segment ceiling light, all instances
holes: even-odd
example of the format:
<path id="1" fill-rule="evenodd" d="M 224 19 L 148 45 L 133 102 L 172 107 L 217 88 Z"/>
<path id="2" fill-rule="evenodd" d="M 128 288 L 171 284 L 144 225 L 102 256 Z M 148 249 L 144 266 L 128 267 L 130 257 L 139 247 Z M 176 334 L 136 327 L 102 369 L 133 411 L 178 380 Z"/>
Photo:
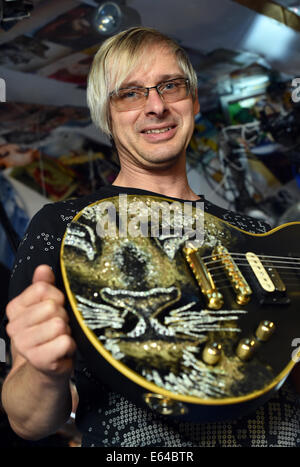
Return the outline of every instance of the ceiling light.
<path id="1" fill-rule="evenodd" d="M 122 17 L 122 13 L 120 7 L 116 3 L 112 2 L 106 2 L 100 5 L 95 14 L 94 21 L 97 31 L 101 34 L 108 35 L 113 34 L 118 31 L 121 25 Z"/>
<path id="2" fill-rule="evenodd" d="M 94 26 L 98 33 L 102 34 L 107 36 L 112 35 L 123 29 L 133 26 L 137 26 L 141 24 L 141 20 L 140 16 L 137 11 L 129 7 L 125 6 L 124 2 L 121 1 L 117 2 L 113 2 L 109 1 L 101 4 L 96 8 L 96 12 L 94 16 Z"/>

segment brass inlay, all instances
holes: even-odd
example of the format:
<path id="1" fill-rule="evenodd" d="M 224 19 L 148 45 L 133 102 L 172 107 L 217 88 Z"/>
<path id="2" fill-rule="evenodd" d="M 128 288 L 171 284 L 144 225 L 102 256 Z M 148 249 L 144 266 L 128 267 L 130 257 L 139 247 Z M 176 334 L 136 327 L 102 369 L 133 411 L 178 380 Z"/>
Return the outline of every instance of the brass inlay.
<path id="1" fill-rule="evenodd" d="M 246 256 L 247 260 L 253 271 L 259 283 L 263 289 L 264 290 L 268 292 L 272 292 L 275 291 L 275 286 L 273 282 L 265 268 L 257 255 L 251 252 L 247 252 L 245 256 Z"/>
<path id="2" fill-rule="evenodd" d="M 257 342 L 252 338 L 244 338 L 240 340 L 236 349 L 236 354 L 242 361 L 246 361 L 252 358 L 253 355 L 256 348 Z"/>
<path id="3" fill-rule="evenodd" d="M 182 415 L 187 414 L 188 410 L 186 406 L 180 402 L 172 399 L 169 397 L 164 396 L 160 394 L 151 393 L 147 393 L 143 395 L 144 402 L 152 409 L 163 415 Z"/>
<path id="4" fill-rule="evenodd" d="M 222 348 L 221 344 L 217 343 L 218 342 L 215 342 L 211 343 L 207 343 L 205 347 L 202 354 L 202 358 L 204 362 L 210 365 L 215 365 L 219 362 L 221 355 Z"/>
<path id="5" fill-rule="evenodd" d="M 256 337 L 261 341 L 267 341 L 275 331 L 275 325 L 272 321 L 264 320 L 262 321 L 261 321 L 256 331 Z"/>
<path id="6" fill-rule="evenodd" d="M 223 304 L 223 298 L 222 294 L 218 291 L 215 285 L 211 275 L 208 271 L 198 251 L 190 248 L 184 248 L 183 250 L 186 259 L 199 285 L 202 292 L 206 298 L 208 308 L 211 309 L 217 310 L 221 308 Z"/>
<path id="7" fill-rule="evenodd" d="M 227 249 L 223 245 L 219 245 L 214 248 L 213 253 L 213 260 L 220 260 L 229 279 L 233 287 L 236 294 L 236 302 L 240 305 L 245 305 L 249 301 L 252 291 L 243 275 L 235 263 Z"/>

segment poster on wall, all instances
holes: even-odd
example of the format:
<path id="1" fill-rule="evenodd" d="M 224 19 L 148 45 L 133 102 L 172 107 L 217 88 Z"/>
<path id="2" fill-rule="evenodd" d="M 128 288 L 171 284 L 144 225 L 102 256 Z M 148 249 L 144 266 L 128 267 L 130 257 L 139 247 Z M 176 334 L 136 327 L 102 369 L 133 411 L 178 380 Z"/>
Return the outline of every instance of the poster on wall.
<path id="1" fill-rule="evenodd" d="M 3 111 L 0 115 L 0 170 L 9 170 L 10 176 L 33 190 L 54 201 L 66 199 L 72 196 L 79 196 L 88 194 L 101 186 L 112 183 L 118 172 L 118 160 L 110 147 L 90 139 L 84 134 L 84 130 L 91 122 L 88 108 L 69 106 L 51 106 L 23 103 L 3 103 Z"/>
<path id="2" fill-rule="evenodd" d="M 70 10 L 63 14 L 58 16 L 53 20 L 34 32 L 34 37 L 37 39 L 50 41 L 78 51 L 96 44 L 103 41 L 92 25 L 92 16 L 94 12 L 94 8 L 87 5 L 81 5 L 76 8 Z"/>
<path id="3" fill-rule="evenodd" d="M 85 50 L 81 52 L 77 52 L 56 61 L 39 69 L 37 73 L 42 76 L 60 81 L 71 83 L 76 85 L 81 88 L 86 88 L 87 78 L 93 60 L 95 48 L 91 48 Z"/>
<path id="4" fill-rule="evenodd" d="M 70 53 L 72 50 L 68 47 L 31 37 L 28 35 L 22 35 L 10 41 L 0 45 L 0 65 L 14 70 L 28 72 L 34 71 L 39 68 Z"/>

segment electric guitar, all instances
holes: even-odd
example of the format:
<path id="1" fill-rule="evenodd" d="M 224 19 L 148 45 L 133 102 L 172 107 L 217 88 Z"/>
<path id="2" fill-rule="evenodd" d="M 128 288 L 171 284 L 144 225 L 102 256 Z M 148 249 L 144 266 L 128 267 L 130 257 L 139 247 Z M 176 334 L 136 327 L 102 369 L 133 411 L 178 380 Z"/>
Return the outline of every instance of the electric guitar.
<path id="1" fill-rule="evenodd" d="M 205 212 L 201 203 L 184 203 L 156 196 L 120 195 L 96 202 L 79 212 L 66 230 L 61 249 L 61 268 L 66 291 L 70 304 L 70 321 L 73 335 L 89 367 L 96 376 L 137 403 L 152 409 L 164 416 L 200 422 L 234 419 L 250 412 L 266 401 L 281 386 L 300 357 L 299 347 L 300 335 L 300 222 L 294 222 L 278 227 L 264 234 L 248 233 Z"/>

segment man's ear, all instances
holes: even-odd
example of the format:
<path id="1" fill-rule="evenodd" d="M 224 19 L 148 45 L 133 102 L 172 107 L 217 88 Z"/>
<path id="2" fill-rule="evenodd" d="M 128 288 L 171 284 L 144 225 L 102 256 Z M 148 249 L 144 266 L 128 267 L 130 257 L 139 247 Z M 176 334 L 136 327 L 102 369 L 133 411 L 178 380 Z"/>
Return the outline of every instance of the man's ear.
<path id="1" fill-rule="evenodd" d="M 194 114 L 195 116 L 199 113 L 200 109 L 200 105 L 198 97 L 198 90 L 196 89 L 194 102 L 193 111 L 194 109 Z"/>

